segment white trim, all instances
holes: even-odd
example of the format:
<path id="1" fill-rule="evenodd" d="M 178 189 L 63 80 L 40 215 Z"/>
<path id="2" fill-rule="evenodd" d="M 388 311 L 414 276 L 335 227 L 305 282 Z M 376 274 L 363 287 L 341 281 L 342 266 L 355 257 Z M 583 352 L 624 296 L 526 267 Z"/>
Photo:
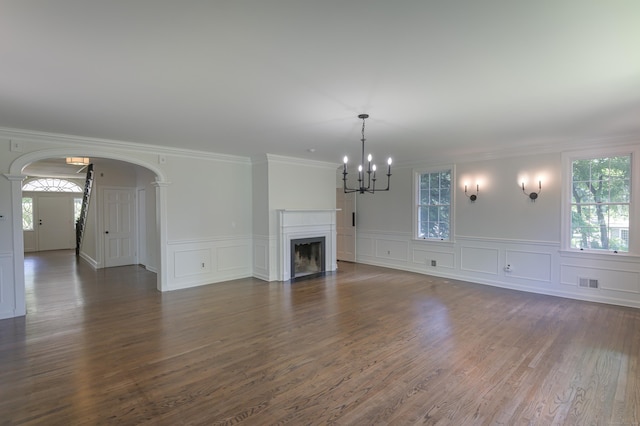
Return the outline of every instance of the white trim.
<path id="1" fill-rule="evenodd" d="M 178 240 L 168 240 L 166 244 L 170 246 L 172 245 L 195 244 L 203 243 L 216 242 L 232 241 L 245 240 L 252 241 L 252 235 L 229 235 L 227 236 L 218 236 L 207 238 L 198 238 Z"/>
<path id="2" fill-rule="evenodd" d="M 112 150 L 105 150 L 91 146 L 80 146 L 73 147 L 46 149 L 37 150 L 23 155 L 15 159 L 10 166 L 10 175 L 20 175 L 24 167 L 33 162 L 44 159 L 77 155 L 85 155 L 91 157 L 100 157 L 117 160 L 141 166 L 148 169 L 153 172 L 159 181 L 166 181 L 165 172 L 156 165 L 132 156 L 127 153 L 119 153 Z"/>
<path id="3" fill-rule="evenodd" d="M 76 156 L 101 157 L 119 159 L 112 156 L 105 156 L 93 154 L 87 155 L 90 151 L 98 151 L 104 149 L 111 149 L 116 148 L 124 151 L 140 153 L 147 153 L 156 155 L 161 154 L 171 155 L 186 158 L 204 158 L 236 163 L 250 164 L 250 158 L 246 157 L 202 151 L 156 145 L 138 143 L 134 142 L 76 136 L 63 134 L 40 132 L 21 129 L 16 129 L 0 127 L 0 136 L 13 140 L 17 139 L 21 141 L 47 143 L 59 143 L 79 145 L 83 148 L 72 154 L 68 154 L 65 156 Z M 128 162 L 134 162 L 127 160 L 121 160 Z"/>
<path id="4" fill-rule="evenodd" d="M 624 252 L 620 252 L 616 253 L 610 252 L 582 251 L 573 249 L 571 250 L 559 250 L 560 256 L 565 257 L 586 260 L 590 260 L 615 261 L 635 263 L 640 262 L 640 255 L 635 255 Z"/>
<path id="5" fill-rule="evenodd" d="M 456 241 L 460 240 L 475 241 L 482 241 L 484 242 L 489 241 L 502 244 L 516 244 L 520 245 L 524 244 L 529 245 L 541 245 L 545 246 L 554 245 L 560 246 L 560 242 L 558 241 L 529 240 L 520 240 L 503 238 L 487 237 L 480 237 L 468 236 L 456 235 Z"/>
<path id="6" fill-rule="evenodd" d="M 266 154 L 266 158 L 268 163 L 276 163 L 299 166 L 301 165 L 311 167 L 315 167 L 325 169 L 335 170 L 340 165 L 335 165 L 338 163 L 333 163 L 314 160 L 304 159 L 292 157 L 270 154 Z M 258 161 L 253 164 L 258 164 L 262 162 Z"/>

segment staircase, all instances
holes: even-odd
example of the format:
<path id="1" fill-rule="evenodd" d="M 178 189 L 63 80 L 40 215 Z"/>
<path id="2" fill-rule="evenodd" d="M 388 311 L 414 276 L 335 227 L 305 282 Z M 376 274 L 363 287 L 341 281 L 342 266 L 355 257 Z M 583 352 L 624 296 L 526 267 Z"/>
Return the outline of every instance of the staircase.
<path id="1" fill-rule="evenodd" d="M 82 241 L 85 227 L 88 210 L 88 206 L 90 198 L 94 177 L 93 164 L 89 164 L 87 171 L 82 204 L 80 216 L 76 223 L 76 256 L 79 256 Z"/>

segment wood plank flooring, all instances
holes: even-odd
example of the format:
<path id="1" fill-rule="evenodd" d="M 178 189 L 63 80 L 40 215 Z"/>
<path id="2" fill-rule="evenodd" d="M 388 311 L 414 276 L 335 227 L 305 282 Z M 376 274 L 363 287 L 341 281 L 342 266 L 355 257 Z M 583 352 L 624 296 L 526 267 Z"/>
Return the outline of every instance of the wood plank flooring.
<path id="1" fill-rule="evenodd" d="M 293 283 L 268 283 L 251 278 L 167 293 L 155 291 L 155 275 L 136 265 L 95 271 L 66 251 L 26 255 L 28 317 L 0 321 L 0 425 L 202 424 L 211 425 L 325 424 L 348 425 L 391 424 L 484 425 L 495 424 L 640 425 L 640 310 L 525 293 L 358 264 L 340 263 L 337 274 Z"/>

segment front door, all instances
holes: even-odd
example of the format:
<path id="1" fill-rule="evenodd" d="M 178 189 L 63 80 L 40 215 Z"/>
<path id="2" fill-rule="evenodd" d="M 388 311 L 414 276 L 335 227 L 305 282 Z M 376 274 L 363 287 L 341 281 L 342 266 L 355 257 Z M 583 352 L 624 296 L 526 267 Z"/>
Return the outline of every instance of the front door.
<path id="1" fill-rule="evenodd" d="M 37 221 L 34 226 L 37 227 L 38 251 L 52 250 L 69 249 L 75 247 L 74 236 L 74 220 L 73 199 L 65 196 L 39 196 L 37 199 Z"/>
<path id="2" fill-rule="evenodd" d="M 136 243 L 137 239 L 135 213 L 136 209 L 134 189 L 110 189 L 104 188 L 103 193 L 104 219 L 104 227 L 105 267 L 128 265 L 137 263 Z"/>

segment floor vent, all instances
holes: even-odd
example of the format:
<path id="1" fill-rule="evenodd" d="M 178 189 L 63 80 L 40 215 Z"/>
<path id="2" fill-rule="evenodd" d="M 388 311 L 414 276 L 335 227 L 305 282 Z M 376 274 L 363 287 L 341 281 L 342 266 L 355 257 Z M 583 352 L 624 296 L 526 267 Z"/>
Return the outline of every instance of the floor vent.
<path id="1" fill-rule="evenodd" d="M 599 286 L 598 281 L 597 279 L 585 278 L 580 277 L 579 280 L 579 287 L 590 288 L 598 288 Z"/>

